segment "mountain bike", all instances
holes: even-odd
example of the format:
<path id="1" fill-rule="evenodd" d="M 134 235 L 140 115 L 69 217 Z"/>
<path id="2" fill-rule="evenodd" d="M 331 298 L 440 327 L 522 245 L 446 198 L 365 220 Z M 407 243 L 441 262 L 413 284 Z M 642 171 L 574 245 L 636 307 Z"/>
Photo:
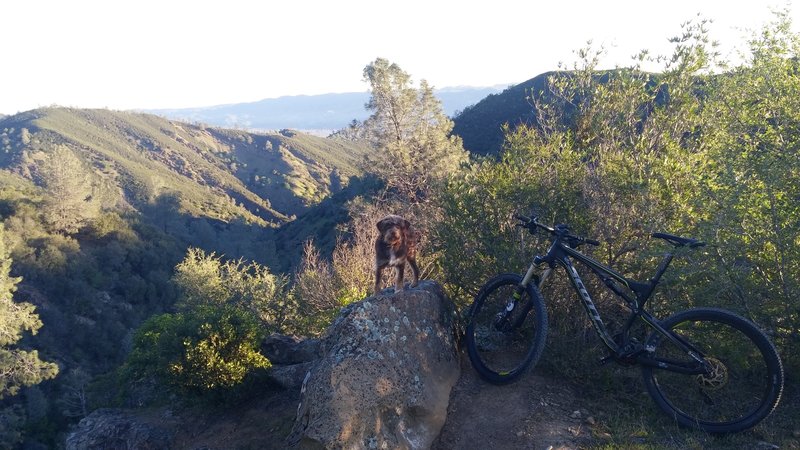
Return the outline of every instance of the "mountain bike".
<path id="1" fill-rule="evenodd" d="M 471 363 L 483 379 L 496 384 L 505 384 L 516 380 L 538 362 L 544 348 L 548 327 L 547 313 L 540 288 L 557 265 L 563 267 L 585 310 L 595 331 L 610 354 L 600 361 L 640 366 L 646 389 L 659 408 L 680 424 L 713 433 L 738 432 L 755 426 L 775 409 L 782 395 L 784 375 L 781 361 L 775 348 L 766 335 L 747 319 L 723 309 L 703 307 L 685 310 L 660 321 L 646 310 L 645 306 L 679 248 L 693 249 L 706 245 L 701 241 L 665 233 L 654 233 L 652 237 L 662 239 L 675 247 L 666 253 L 649 281 L 641 283 L 627 277 L 576 250 L 583 244 L 598 246 L 598 241 L 571 234 L 567 225 L 545 226 L 535 218 L 517 216 L 519 226 L 534 234 L 540 229 L 549 234 L 552 244 L 545 255 L 536 256 L 525 274 L 501 274 L 491 279 L 481 288 L 469 310 L 466 343 Z M 586 266 L 617 296 L 623 300 L 631 312 L 618 334 L 611 335 L 573 264 L 573 259 Z M 644 323 L 649 336 L 633 332 L 634 325 Z"/>

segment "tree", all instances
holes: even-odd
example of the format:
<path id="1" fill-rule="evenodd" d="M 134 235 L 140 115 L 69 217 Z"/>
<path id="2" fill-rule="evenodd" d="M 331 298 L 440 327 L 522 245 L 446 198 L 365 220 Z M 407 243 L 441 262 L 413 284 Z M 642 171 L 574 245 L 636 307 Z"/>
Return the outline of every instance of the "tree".
<path id="1" fill-rule="evenodd" d="M 242 261 L 225 261 L 214 255 L 192 248 L 181 263 L 176 266 L 173 281 L 180 292 L 175 313 L 155 316 L 146 321 L 135 334 L 132 352 L 126 364 L 129 374 L 135 377 L 153 376 L 167 384 L 190 393 L 201 394 L 226 391 L 242 384 L 248 374 L 256 370 L 269 368 L 272 364 L 258 351 L 263 334 L 269 331 L 283 331 L 293 310 L 284 292 L 287 278 L 270 274 L 267 268 L 254 263 L 246 264 Z"/>
<path id="2" fill-rule="evenodd" d="M 95 217 L 99 211 L 99 202 L 94 196 L 94 187 L 92 183 L 91 174 L 84 166 L 83 162 L 66 146 L 60 145 L 42 163 L 40 169 L 41 180 L 47 194 L 44 215 L 45 221 L 57 231 L 69 234 L 74 233 L 84 225 L 88 219 Z"/>
<path id="3" fill-rule="evenodd" d="M 774 330 L 788 367 L 799 364 L 800 332 L 800 212 L 800 83 L 800 35 L 793 33 L 788 12 L 777 12 L 775 21 L 750 40 L 750 51 L 744 64 L 719 79 L 716 93 L 704 111 L 715 121 L 715 127 L 707 131 L 710 160 L 714 161 L 704 179 L 705 189 L 699 192 L 700 200 L 711 212 L 708 227 L 718 245 L 715 249 L 724 269 L 719 277 L 724 296 L 767 329 Z"/>
<path id="4" fill-rule="evenodd" d="M 4 240 L 4 227 L 0 223 L 0 399 L 17 394 L 21 387 L 33 385 L 47 379 L 53 378 L 58 372 L 58 367 L 54 364 L 40 360 L 36 350 L 27 351 L 11 347 L 21 339 L 24 331 L 29 331 L 34 335 L 42 325 L 38 315 L 34 311 L 34 305 L 22 302 L 14 302 L 12 297 L 21 278 L 10 276 L 11 262 Z"/>
<path id="5" fill-rule="evenodd" d="M 468 159 L 459 137 L 450 135 L 454 124 L 442 111 L 441 104 L 425 80 L 421 80 L 419 88 L 414 88 L 410 76 L 399 67 L 380 57 L 363 69 L 364 80 L 371 85 L 371 97 L 365 107 L 373 113 L 364 123 L 364 128 L 376 151 L 368 160 L 368 169 L 376 174 L 386 182 L 387 188 L 406 200 L 416 202 L 425 200 L 435 182 L 443 179 Z"/>
<path id="6" fill-rule="evenodd" d="M 62 383 L 61 389 L 62 393 L 57 402 L 61 409 L 61 413 L 66 417 L 76 417 L 81 418 L 86 416 L 89 412 L 89 405 L 87 388 L 91 380 L 91 376 L 79 367 L 69 372 Z"/>

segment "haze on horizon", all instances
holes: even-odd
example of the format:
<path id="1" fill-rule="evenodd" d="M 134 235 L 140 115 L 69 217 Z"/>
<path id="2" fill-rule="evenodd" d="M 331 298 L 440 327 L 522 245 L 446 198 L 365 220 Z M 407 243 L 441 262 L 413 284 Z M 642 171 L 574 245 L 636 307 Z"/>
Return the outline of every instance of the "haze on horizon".
<path id="1" fill-rule="evenodd" d="M 665 6 L 626 0 L 607 2 L 580 0 L 548 3 L 499 0 L 493 2 L 408 0 L 401 5 L 366 0 L 274 2 L 225 1 L 224 7 L 215 2 L 179 0 L 140 0 L 133 2 L 34 0 L 3 5 L 5 21 L 0 30 L 0 41 L 4 42 L 4 69 L 0 71 L 0 113 L 10 114 L 52 104 L 85 108 L 137 109 L 187 108 L 255 101 L 283 96 L 366 91 L 361 70 L 378 56 L 398 64 L 416 80 L 424 78 L 434 87 L 507 85 L 521 82 L 573 60 L 573 51 L 585 46 L 588 40 L 607 49 L 602 67 L 629 66 L 632 56 L 645 48 L 656 54 L 670 54 L 668 38 L 680 34 L 682 23 L 700 17 L 711 19 L 711 37 L 721 43 L 723 56 L 737 48 L 744 51 L 747 35 L 771 20 L 773 9 L 789 8 L 797 31 L 800 20 L 790 4 L 711 0 L 703 1 L 676 0 Z"/>

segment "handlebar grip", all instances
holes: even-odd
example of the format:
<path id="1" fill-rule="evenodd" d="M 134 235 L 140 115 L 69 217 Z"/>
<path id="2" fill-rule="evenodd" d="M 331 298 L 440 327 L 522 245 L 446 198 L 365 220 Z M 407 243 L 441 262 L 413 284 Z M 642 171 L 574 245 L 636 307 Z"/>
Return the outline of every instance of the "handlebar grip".
<path id="1" fill-rule="evenodd" d="M 596 240 L 590 239 L 585 239 L 584 242 L 591 245 L 595 246 L 599 246 L 600 244 L 600 242 Z"/>

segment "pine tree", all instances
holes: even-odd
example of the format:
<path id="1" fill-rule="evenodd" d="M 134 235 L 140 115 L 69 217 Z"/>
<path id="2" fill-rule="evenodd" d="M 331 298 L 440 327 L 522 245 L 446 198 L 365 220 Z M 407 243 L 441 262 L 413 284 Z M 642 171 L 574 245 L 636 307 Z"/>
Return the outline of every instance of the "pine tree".
<path id="1" fill-rule="evenodd" d="M 44 217 L 46 221 L 57 231 L 69 234 L 76 232 L 84 225 L 87 220 L 96 216 L 99 210 L 99 202 L 93 197 L 94 189 L 89 171 L 85 168 L 83 163 L 67 146 L 58 146 L 54 151 L 42 164 L 40 168 L 40 173 L 44 187 L 47 193 Z"/>
<path id="2" fill-rule="evenodd" d="M 368 169 L 384 180 L 389 188 L 403 199 L 413 202 L 423 201 L 430 192 L 433 185 L 451 173 L 467 160 L 467 154 L 459 137 L 450 135 L 454 123 L 443 113 L 440 101 L 434 96 L 432 87 L 423 79 L 418 88 L 413 87 L 410 75 L 397 66 L 380 57 L 364 69 L 364 80 L 371 85 L 371 98 L 365 107 L 373 113 L 364 123 L 364 128 L 376 151 L 368 160 Z"/>
<path id="3" fill-rule="evenodd" d="M 22 337 L 24 330 L 35 334 L 42 325 L 38 316 L 34 311 L 34 305 L 22 302 L 15 302 L 12 297 L 21 278 L 10 276 L 11 262 L 4 240 L 4 227 L 0 223 L 0 400 L 8 395 L 15 395 L 21 387 L 33 385 L 47 379 L 53 378 L 58 373 L 58 367 L 54 364 L 40 360 L 36 350 L 28 351 L 12 348 Z"/>

